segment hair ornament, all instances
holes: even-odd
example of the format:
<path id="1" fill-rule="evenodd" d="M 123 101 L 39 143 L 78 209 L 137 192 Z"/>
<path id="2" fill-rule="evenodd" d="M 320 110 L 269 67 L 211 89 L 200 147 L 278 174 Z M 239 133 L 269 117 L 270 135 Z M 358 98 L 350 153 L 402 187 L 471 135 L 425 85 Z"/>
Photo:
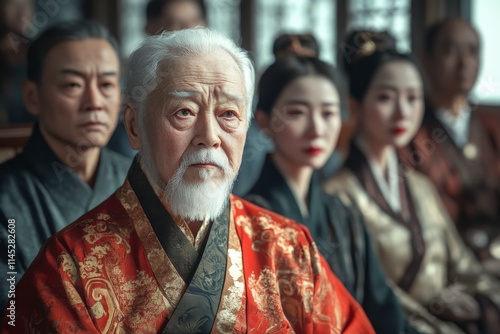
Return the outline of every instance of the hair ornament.
<path id="1" fill-rule="evenodd" d="M 360 31 L 355 34 L 353 40 L 354 44 L 359 48 L 352 56 L 352 62 L 354 63 L 358 61 L 363 58 L 367 57 L 378 51 L 395 50 L 395 39 L 385 31 L 381 32 L 365 31 Z"/>

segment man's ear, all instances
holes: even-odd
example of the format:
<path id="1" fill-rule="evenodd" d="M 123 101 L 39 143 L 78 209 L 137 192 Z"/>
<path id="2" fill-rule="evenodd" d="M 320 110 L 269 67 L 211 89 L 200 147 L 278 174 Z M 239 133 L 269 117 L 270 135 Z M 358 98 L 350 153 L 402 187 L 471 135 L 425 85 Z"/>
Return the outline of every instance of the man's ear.
<path id="1" fill-rule="evenodd" d="M 39 88 L 37 84 L 33 81 L 29 80 L 25 80 L 22 85 L 23 98 L 25 106 L 29 112 L 35 116 L 39 116 L 40 112 L 40 105 Z"/>
<path id="2" fill-rule="evenodd" d="M 139 123 L 138 114 L 135 108 L 130 104 L 132 103 L 127 102 L 124 107 L 123 114 L 123 120 L 124 124 L 129 140 L 130 144 L 133 149 L 138 150 L 141 148 L 141 140 Z"/>
<path id="3" fill-rule="evenodd" d="M 260 109 L 257 109 L 254 116 L 255 118 L 256 123 L 262 132 L 266 135 L 270 137 L 272 137 L 272 132 L 270 128 L 270 115 Z"/>

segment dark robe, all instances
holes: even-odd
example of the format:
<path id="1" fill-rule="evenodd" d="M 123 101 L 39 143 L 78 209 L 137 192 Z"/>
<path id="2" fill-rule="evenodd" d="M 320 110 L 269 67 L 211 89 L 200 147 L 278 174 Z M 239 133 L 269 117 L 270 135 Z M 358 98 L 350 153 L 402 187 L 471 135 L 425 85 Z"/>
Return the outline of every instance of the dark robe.
<path id="1" fill-rule="evenodd" d="M 91 209 L 111 195 L 124 181 L 130 162 L 124 157 L 106 149 L 101 150 L 93 188 L 84 182 L 68 167 L 58 159 L 42 136 L 39 127 L 35 125 L 31 136 L 21 153 L 12 159 L 0 165 L 0 254 L 7 254 L 9 235 L 8 220 L 15 220 L 15 265 L 11 268 L 7 256 L 2 256 L 0 262 L 0 270 L 4 273 L 14 271 L 17 281 L 35 257 L 45 240 Z M 1 291 L 0 306 L 6 305 L 8 283 L 4 278 L 0 284 Z M 77 162 L 78 156 L 75 151 L 70 157 L 70 161 Z"/>
<path id="2" fill-rule="evenodd" d="M 309 191 L 309 217 L 303 217 L 292 191 L 268 154 L 260 176 L 246 198 L 255 203 L 303 224 L 308 228 L 320 251 L 326 259 L 332 270 L 363 308 L 377 333 L 401 333 L 414 332 L 409 325 L 395 295 L 388 284 L 382 268 L 372 247 L 371 242 L 359 212 L 344 205 L 338 197 L 326 194 L 322 189 L 315 172 L 313 175 Z"/>

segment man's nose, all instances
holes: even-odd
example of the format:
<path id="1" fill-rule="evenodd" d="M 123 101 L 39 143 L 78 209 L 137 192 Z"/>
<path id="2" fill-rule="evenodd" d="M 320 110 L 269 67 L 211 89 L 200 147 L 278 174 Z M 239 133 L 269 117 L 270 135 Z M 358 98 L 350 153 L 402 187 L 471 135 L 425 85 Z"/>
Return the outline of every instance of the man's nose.
<path id="1" fill-rule="evenodd" d="M 97 83 L 87 83 L 85 91 L 83 104 L 84 102 L 84 110 L 89 111 L 97 110 L 101 110 L 103 107 L 103 98 L 102 93 Z"/>
<path id="2" fill-rule="evenodd" d="M 221 145 L 220 134 L 220 129 L 219 125 L 217 121 L 213 115 L 204 113 L 200 113 L 196 122 L 195 128 L 195 132 L 193 140 L 193 145 L 200 148 L 217 148 Z"/>

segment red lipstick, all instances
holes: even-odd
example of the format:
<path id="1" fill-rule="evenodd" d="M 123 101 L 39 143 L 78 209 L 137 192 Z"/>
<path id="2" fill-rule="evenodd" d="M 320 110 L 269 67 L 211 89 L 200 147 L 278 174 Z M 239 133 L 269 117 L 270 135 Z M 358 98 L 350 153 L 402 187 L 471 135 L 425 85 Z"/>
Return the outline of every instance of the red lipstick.
<path id="1" fill-rule="evenodd" d="M 395 135 L 399 135 L 404 134 L 407 130 L 406 128 L 402 127 L 396 127 L 392 129 L 391 128 L 391 133 Z"/>
<path id="2" fill-rule="evenodd" d="M 304 152 L 310 156 L 316 156 L 322 153 L 324 149 L 311 147 L 304 150 Z"/>

